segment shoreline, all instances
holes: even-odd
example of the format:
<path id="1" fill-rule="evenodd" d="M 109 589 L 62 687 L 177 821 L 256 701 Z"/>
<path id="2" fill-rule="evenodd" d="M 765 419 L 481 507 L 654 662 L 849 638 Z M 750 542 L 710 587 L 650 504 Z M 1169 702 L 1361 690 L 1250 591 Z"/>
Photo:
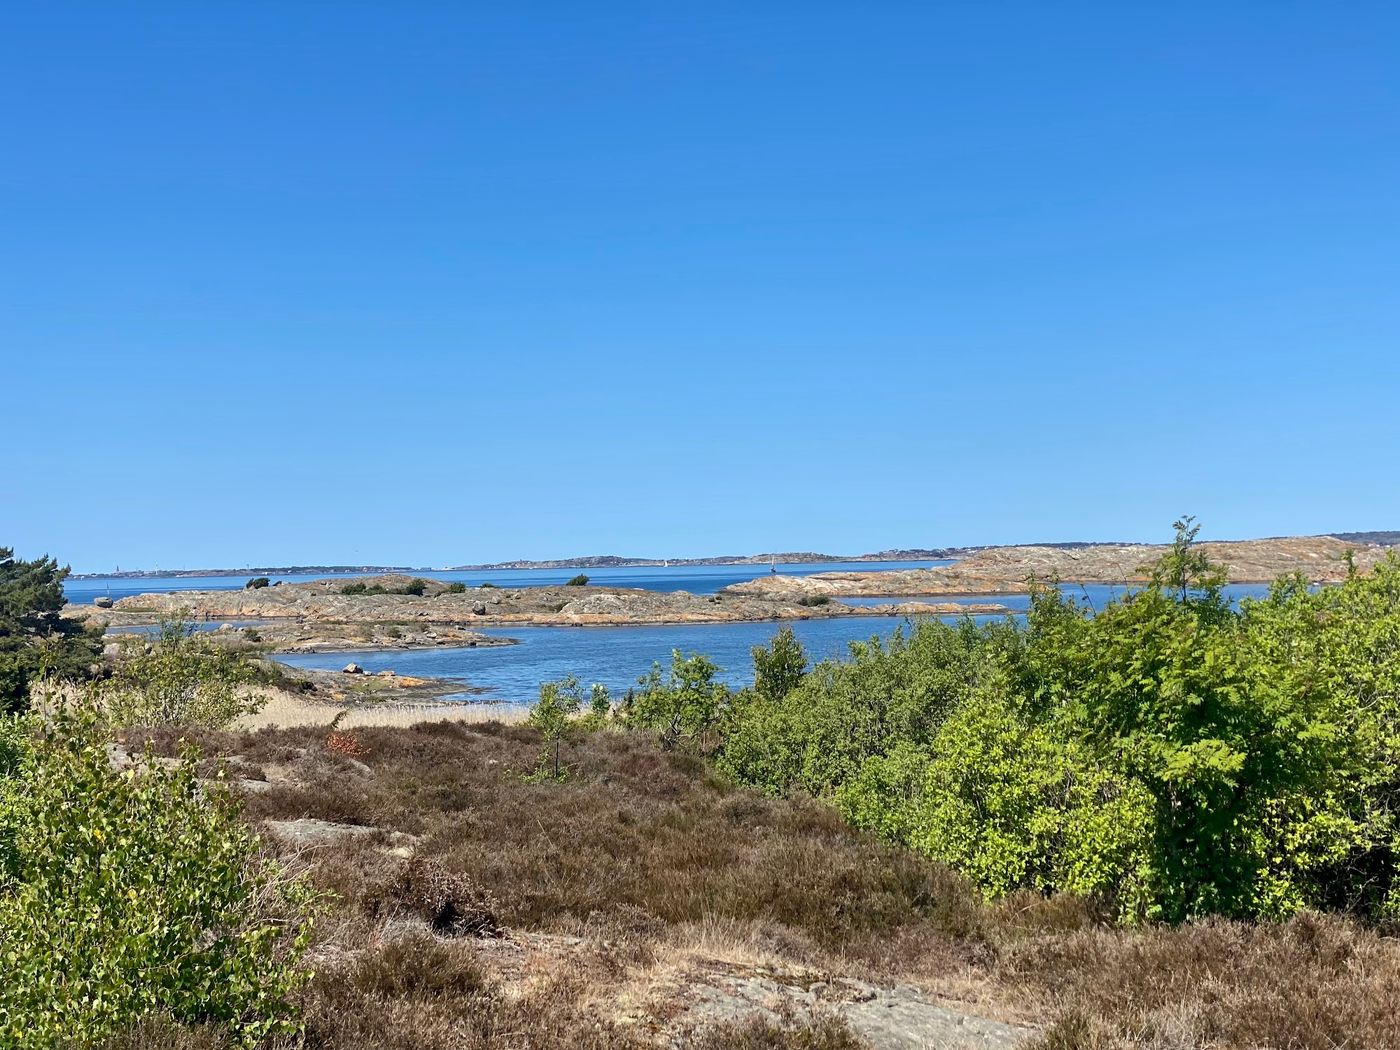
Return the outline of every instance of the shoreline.
<path id="1" fill-rule="evenodd" d="M 942 603 L 913 600 L 855 606 L 822 595 L 749 595 L 728 589 L 710 594 L 601 586 L 466 587 L 404 576 L 383 576 L 341 581 L 323 580 L 245 590 L 198 590 L 140 594 L 122 598 L 109 605 L 68 605 L 67 615 L 109 628 L 148 626 L 165 618 L 221 625 L 213 633 L 243 630 L 254 640 L 280 652 L 342 652 L 512 645 L 517 639 L 480 631 L 536 627 L 670 626 L 795 621 L 849 617 L 1009 615 L 1012 611 L 999 603 Z"/>

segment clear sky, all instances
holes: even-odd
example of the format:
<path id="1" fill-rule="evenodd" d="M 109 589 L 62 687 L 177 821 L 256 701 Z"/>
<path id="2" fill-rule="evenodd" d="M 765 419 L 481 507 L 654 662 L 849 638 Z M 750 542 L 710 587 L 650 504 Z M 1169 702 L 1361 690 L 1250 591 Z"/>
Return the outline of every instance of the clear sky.
<path id="1" fill-rule="evenodd" d="M 1388 3 L 561 4 L 202 2 L 11 5 L 0 44 L 0 398 L 0 545 L 55 554 L 78 569 L 349 562 L 429 565 L 588 553 L 675 555 L 802 549 L 850 553 L 892 547 L 1071 539 L 1165 539 L 1173 516 L 1194 511 L 1214 537 L 1400 527 L 1400 8 Z"/>

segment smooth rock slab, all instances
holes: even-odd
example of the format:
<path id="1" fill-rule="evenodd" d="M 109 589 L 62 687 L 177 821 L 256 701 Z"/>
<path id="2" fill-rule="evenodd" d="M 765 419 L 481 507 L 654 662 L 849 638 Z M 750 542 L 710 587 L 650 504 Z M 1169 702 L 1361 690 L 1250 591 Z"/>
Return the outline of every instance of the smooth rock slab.
<path id="1" fill-rule="evenodd" d="M 264 825 L 270 834 L 293 844 L 303 846 L 323 846 L 346 840 L 365 838 L 382 833 L 380 828 L 369 826 L 345 824 L 311 818 L 299 818 L 291 820 L 278 820 L 266 821 Z M 390 846 L 411 846 L 418 841 L 417 837 L 399 832 L 391 832 L 386 835 Z"/>
<path id="2" fill-rule="evenodd" d="M 714 973 L 704 982 L 691 988 L 694 999 L 686 1019 L 691 1029 L 758 1015 L 776 1022 L 789 1011 L 799 1017 L 815 1015 L 818 1011 L 840 1015 L 876 1050 L 1015 1050 L 1037 1033 L 1033 1030 L 964 1013 L 933 1003 L 914 987 L 887 988 L 845 979 L 814 983 L 804 988 L 777 978 Z"/>

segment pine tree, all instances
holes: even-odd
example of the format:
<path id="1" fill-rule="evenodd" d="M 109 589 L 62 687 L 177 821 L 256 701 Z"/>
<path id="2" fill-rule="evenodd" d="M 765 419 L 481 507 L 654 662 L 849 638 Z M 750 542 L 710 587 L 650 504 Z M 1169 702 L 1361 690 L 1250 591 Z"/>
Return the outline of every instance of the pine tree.
<path id="1" fill-rule="evenodd" d="M 13 549 L 0 547 L 0 711 L 18 711 L 28 707 L 31 685 L 41 679 L 75 679 L 87 676 L 98 654 L 97 636 L 75 620 L 60 615 L 65 602 L 62 583 L 70 571 L 48 556 L 30 561 L 15 559 Z"/>

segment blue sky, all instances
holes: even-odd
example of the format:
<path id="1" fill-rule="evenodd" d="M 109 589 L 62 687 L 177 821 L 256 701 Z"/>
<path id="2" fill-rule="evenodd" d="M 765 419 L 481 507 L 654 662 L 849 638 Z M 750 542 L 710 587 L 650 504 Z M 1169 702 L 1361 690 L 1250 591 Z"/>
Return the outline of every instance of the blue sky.
<path id="1" fill-rule="evenodd" d="M 1173 516 L 1193 511 L 1215 537 L 1400 527 L 1400 359 L 1400 19 L 1393 5 L 1233 4 L 339 4 L 17 5 L 0 44 L 3 228 L 0 262 L 0 543 L 69 560 L 78 569 L 343 562 L 438 564 L 604 552 L 665 555 L 1165 536 Z"/>

